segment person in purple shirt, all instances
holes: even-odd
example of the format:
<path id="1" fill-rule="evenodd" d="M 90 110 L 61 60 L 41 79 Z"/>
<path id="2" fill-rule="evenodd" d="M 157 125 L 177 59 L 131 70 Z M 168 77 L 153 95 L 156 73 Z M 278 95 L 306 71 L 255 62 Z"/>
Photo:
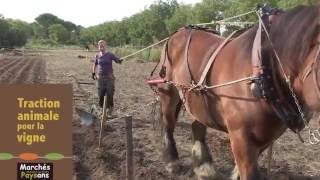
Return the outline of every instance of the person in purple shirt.
<path id="1" fill-rule="evenodd" d="M 114 83 L 115 77 L 114 77 L 112 65 L 113 61 L 117 63 L 121 64 L 122 60 L 107 50 L 107 45 L 105 41 L 101 39 L 98 43 L 98 47 L 99 51 L 96 55 L 93 63 L 92 70 L 92 78 L 93 80 L 97 79 L 98 81 L 98 87 L 99 105 L 102 109 L 103 105 L 104 97 L 106 94 L 107 98 L 107 105 L 108 113 L 107 113 L 109 118 L 112 117 L 113 107 L 114 106 L 113 99 L 115 88 Z"/>

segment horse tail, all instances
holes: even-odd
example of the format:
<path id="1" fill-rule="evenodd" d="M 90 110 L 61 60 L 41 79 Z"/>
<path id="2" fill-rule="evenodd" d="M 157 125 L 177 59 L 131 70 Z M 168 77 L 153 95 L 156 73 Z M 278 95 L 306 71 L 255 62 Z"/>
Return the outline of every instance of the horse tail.
<path id="1" fill-rule="evenodd" d="M 170 40 L 166 41 L 166 42 L 163 49 L 162 48 L 161 57 L 160 61 L 162 61 L 161 64 L 161 68 L 159 74 L 159 75 L 161 78 L 165 78 L 166 74 L 166 69 L 165 64 L 168 59 L 168 41 Z"/>
<path id="2" fill-rule="evenodd" d="M 159 61 L 158 62 L 151 72 L 150 75 L 151 78 L 154 74 L 154 73 L 157 69 L 159 65 L 160 64 L 161 64 L 161 68 L 159 74 L 160 76 L 161 78 L 162 76 L 160 74 L 161 74 L 162 66 L 163 68 L 166 61 L 167 57 L 168 41 L 169 40 L 166 40 L 161 52 Z"/>
<path id="3" fill-rule="evenodd" d="M 159 128 L 161 128 L 160 123 L 162 116 L 161 118 L 161 113 L 159 114 L 156 112 L 161 112 L 161 103 L 159 99 L 157 97 L 157 100 L 152 104 L 151 109 L 150 116 L 153 121 L 153 130 L 156 131 L 160 130 L 161 134 L 160 136 L 162 136 L 162 129 Z M 159 75 L 162 79 L 163 77 L 164 65 L 167 60 L 168 56 L 167 57 L 168 45 L 168 40 L 167 40 L 162 48 L 159 61 L 158 62 L 151 72 L 150 77 L 151 79 L 158 68 L 160 64 L 161 68 L 159 72 Z M 153 91 L 157 94 L 157 85 L 155 86 L 150 86 Z"/>
<path id="4" fill-rule="evenodd" d="M 161 131 L 159 132 L 162 132 L 162 129 L 158 128 L 161 127 L 160 124 L 161 118 L 162 118 L 160 113 L 158 112 L 161 112 L 160 107 L 160 103 L 162 103 L 158 100 L 156 101 L 152 104 L 151 109 L 150 115 L 153 122 L 153 129 L 154 131 L 158 131 L 160 129 Z"/>

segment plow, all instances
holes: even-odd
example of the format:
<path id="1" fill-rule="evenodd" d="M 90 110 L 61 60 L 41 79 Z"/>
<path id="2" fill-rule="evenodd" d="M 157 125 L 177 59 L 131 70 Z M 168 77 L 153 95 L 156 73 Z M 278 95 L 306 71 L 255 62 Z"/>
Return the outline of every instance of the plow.
<path id="1" fill-rule="evenodd" d="M 93 124 L 95 120 L 101 118 L 101 114 L 102 114 L 100 109 L 98 109 L 95 103 L 95 100 L 94 91 L 93 91 L 89 98 L 93 99 L 92 100 L 91 105 L 86 109 L 77 108 L 75 109 L 80 118 L 80 124 L 82 125 L 89 126 Z M 80 90 L 84 92 L 84 90 L 79 86 L 83 85 L 87 85 L 95 87 L 93 86 L 96 84 L 92 83 L 83 81 L 76 81 L 78 86 Z"/>

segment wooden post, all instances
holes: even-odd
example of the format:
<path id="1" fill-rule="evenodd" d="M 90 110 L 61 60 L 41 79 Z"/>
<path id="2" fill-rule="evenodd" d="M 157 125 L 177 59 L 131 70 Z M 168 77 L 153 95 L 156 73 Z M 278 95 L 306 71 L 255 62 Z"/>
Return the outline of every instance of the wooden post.
<path id="1" fill-rule="evenodd" d="M 267 172 L 267 176 L 270 177 L 271 173 L 271 169 L 272 155 L 273 143 L 269 146 L 268 151 L 267 157 L 268 159 L 268 163 Z"/>
<path id="2" fill-rule="evenodd" d="M 103 106 L 103 110 L 100 124 L 100 128 L 99 139 L 99 147 L 100 149 L 101 142 L 102 132 L 102 128 L 103 122 L 106 118 L 106 107 L 107 97 L 105 94 L 104 99 Z"/>
<path id="3" fill-rule="evenodd" d="M 134 175 L 133 170 L 134 172 L 133 161 L 133 153 L 132 130 L 132 116 L 129 116 L 125 118 L 126 130 L 126 168 L 127 180 L 132 180 L 134 179 Z"/>
<path id="4" fill-rule="evenodd" d="M 102 119 L 100 120 L 105 121 L 106 120 L 107 114 L 107 107 L 106 109 L 107 103 L 107 97 L 105 94 L 103 104 L 103 108 Z"/>

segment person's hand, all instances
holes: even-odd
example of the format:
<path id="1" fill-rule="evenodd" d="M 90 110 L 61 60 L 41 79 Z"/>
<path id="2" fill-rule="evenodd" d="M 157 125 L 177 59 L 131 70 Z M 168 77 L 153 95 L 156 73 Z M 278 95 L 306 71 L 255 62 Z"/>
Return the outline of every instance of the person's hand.
<path id="1" fill-rule="evenodd" d="M 122 61 L 125 59 L 119 59 L 118 62 L 120 64 L 122 64 Z"/>
<path id="2" fill-rule="evenodd" d="M 97 78 L 95 73 L 92 73 L 92 79 L 94 80 L 98 79 Z"/>

